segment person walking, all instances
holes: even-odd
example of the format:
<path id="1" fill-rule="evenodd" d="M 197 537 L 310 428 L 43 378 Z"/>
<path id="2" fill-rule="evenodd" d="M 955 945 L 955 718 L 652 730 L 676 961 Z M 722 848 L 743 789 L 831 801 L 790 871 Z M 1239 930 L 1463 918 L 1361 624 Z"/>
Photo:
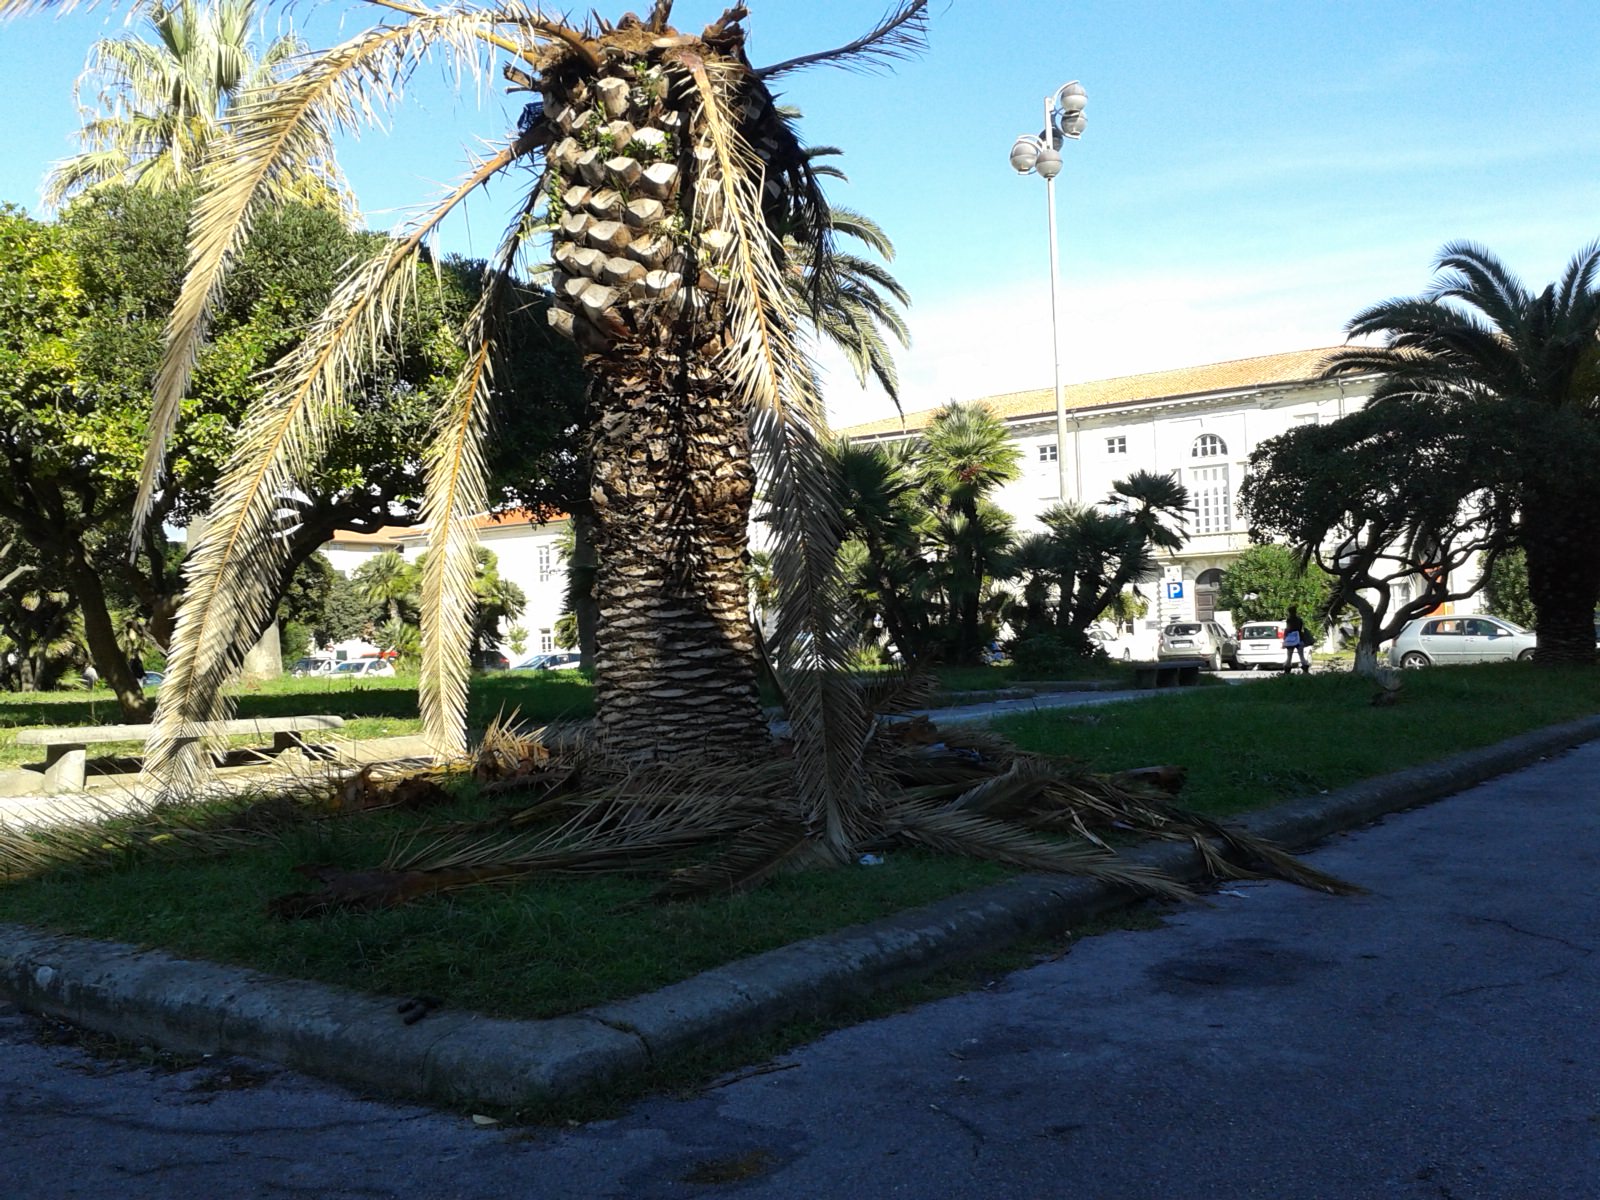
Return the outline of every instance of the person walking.
<path id="1" fill-rule="evenodd" d="M 1309 636 L 1295 606 L 1291 605 L 1288 610 L 1283 641 L 1286 651 L 1285 674 L 1291 674 L 1294 668 L 1294 657 L 1298 650 L 1302 672 L 1308 674 L 1310 669 L 1307 653 Z"/>

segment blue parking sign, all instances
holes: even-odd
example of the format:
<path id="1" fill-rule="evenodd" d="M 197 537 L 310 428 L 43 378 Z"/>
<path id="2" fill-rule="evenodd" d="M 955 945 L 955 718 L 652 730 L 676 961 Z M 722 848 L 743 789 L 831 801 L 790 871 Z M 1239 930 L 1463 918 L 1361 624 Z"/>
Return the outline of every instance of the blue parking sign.
<path id="1" fill-rule="evenodd" d="M 1169 581 L 1166 585 L 1166 595 L 1168 599 L 1175 600 L 1181 600 L 1184 595 L 1184 585 L 1182 581 Z"/>

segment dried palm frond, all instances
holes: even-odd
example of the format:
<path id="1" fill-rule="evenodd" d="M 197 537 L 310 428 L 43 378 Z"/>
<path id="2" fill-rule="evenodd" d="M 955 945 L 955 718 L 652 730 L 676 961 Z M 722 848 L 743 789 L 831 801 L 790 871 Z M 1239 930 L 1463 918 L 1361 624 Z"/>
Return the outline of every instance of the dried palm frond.
<path id="1" fill-rule="evenodd" d="M 167 445 L 177 422 L 211 309 L 220 295 L 228 267 L 248 237 L 252 221 L 272 195 L 271 182 L 278 173 L 305 159 L 307 148 L 329 143 L 338 130 L 352 132 L 377 121 L 401 93 L 402 83 L 424 55 L 441 46 L 453 51 L 457 61 L 480 71 L 478 34 L 484 21 L 480 14 L 451 10 L 420 15 L 407 22 L 366 31 L 330 51 L 310 58 L 302 72 L 243 95 L 230 115 L 231 136 L 224 152 L 201 168 L 202 192 L 191 222 L 188 270 L 166 327 L 166 351 L 154 382 L 149 441 L 134 508 L 133 541 L 137 544 L 161 478 Z"/>
<path id="2" fill-rule="evenodd" d="M 172 640 L 168 671 L 147 747 L 145 770 L 169 796 L 192 791 L 199 781 L 202 745 L 194 727 L 226 717 L 229 703 L 223 689 L 268 615 L 289 549 L 276 524 L 280 499 L 313 469 L 348 402 L 346 393 L 377 360 L 384 343 L 393 335 L 414 283 L 414 272 L 428 235 L 471 190 L 526 151 L 520 140 L 478 166 L 446 199 L 417 221 L 407 236 L 383 246 L 338 287 L 303 339 L 271 371 L 266 389 L 248 411 L 228 465 L 218 483 L 199 544 L 185 566 L 185 592 Z"/>

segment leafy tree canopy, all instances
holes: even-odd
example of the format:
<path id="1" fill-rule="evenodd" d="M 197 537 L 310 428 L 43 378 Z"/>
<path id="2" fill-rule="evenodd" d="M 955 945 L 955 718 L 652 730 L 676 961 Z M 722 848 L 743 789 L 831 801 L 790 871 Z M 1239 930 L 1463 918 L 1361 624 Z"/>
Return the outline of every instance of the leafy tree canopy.
<path id="1" fill-rule="evenodd" d="M 1268 543 L 1250 546 L 1224 572 L 1218 595 L 1218 606 L 1232 612 L 1236 623 L 1260 620 L 1282 620 L 1290 606 L 1295 606 L 1312 632 L 1319 636 L 1332 592 L 1333 579 L 1317 565 L 1304 562 L 1291 546 Z"/>

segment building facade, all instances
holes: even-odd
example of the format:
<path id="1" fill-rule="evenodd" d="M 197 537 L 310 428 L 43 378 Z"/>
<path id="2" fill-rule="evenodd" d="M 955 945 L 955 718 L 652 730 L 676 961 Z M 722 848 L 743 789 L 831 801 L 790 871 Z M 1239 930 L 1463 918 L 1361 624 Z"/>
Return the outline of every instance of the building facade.
<path id="1" fill-rule="evenodd" d="M 570 522 L 562 515 L 540 523 L 521 511 L 495 515 L 486 514 L 475 519 L 480 543 L 496 555 L 499 576 L 519 586 L 526 597 L 526 609 L 514 623 L 528 632 L 521 658 L 554 648 L 555 624 L 566 604 L 566 562 L 560 546 Z M 341 532 L 321 549 L 337 571 L 350 576 L 366 560 L 388 550 L 413 560 L 427 549 L 427 531 L 420 527 L 386 527 L 374 533 Z M 509 628 L 502 629 L 500 651 L 514 662 L 520 661 L 509 642 Z"/>
<path id="2" fill-rule="evenodd" d="M 1066 455 L 1066 500 L 1096 504 L 1109 498 L 1114 483 L 1139 470 L 1174 475 L 1188 490 L 1191 505 L 1186 546 L 1163 560 L 1161 579 L 1144 590 L 1154 593 L 1144 626 L 1151 631 L 1171 620 L 1229 618 L 1216 607 L 1222 572 L 1250 543 L 1236 500 L 1251 452 L 1262 442 L 1302 424 L 1332 421 L 1358 408 L 1371 397 L 1372 378 L 1325 380 L 1319 377 L 1331 348 L 1321 348 L 1070 385 L 1063 390 L 1069 433 L 1065 446 L 1057 446 L 1055 392 L 1045 389 L 981 398 L 980 402 L 1005 423 L 1020 454 L 1021 477 L 997 490 L 993 499 L 1016 519 L 1020 531 L 1040 529 L 1039 514 L 1062 497 L 1061 456 Z M 886 442 L 917 435 L 940 410 L 930 409 L 839 431 L 856 442 Z"/>

